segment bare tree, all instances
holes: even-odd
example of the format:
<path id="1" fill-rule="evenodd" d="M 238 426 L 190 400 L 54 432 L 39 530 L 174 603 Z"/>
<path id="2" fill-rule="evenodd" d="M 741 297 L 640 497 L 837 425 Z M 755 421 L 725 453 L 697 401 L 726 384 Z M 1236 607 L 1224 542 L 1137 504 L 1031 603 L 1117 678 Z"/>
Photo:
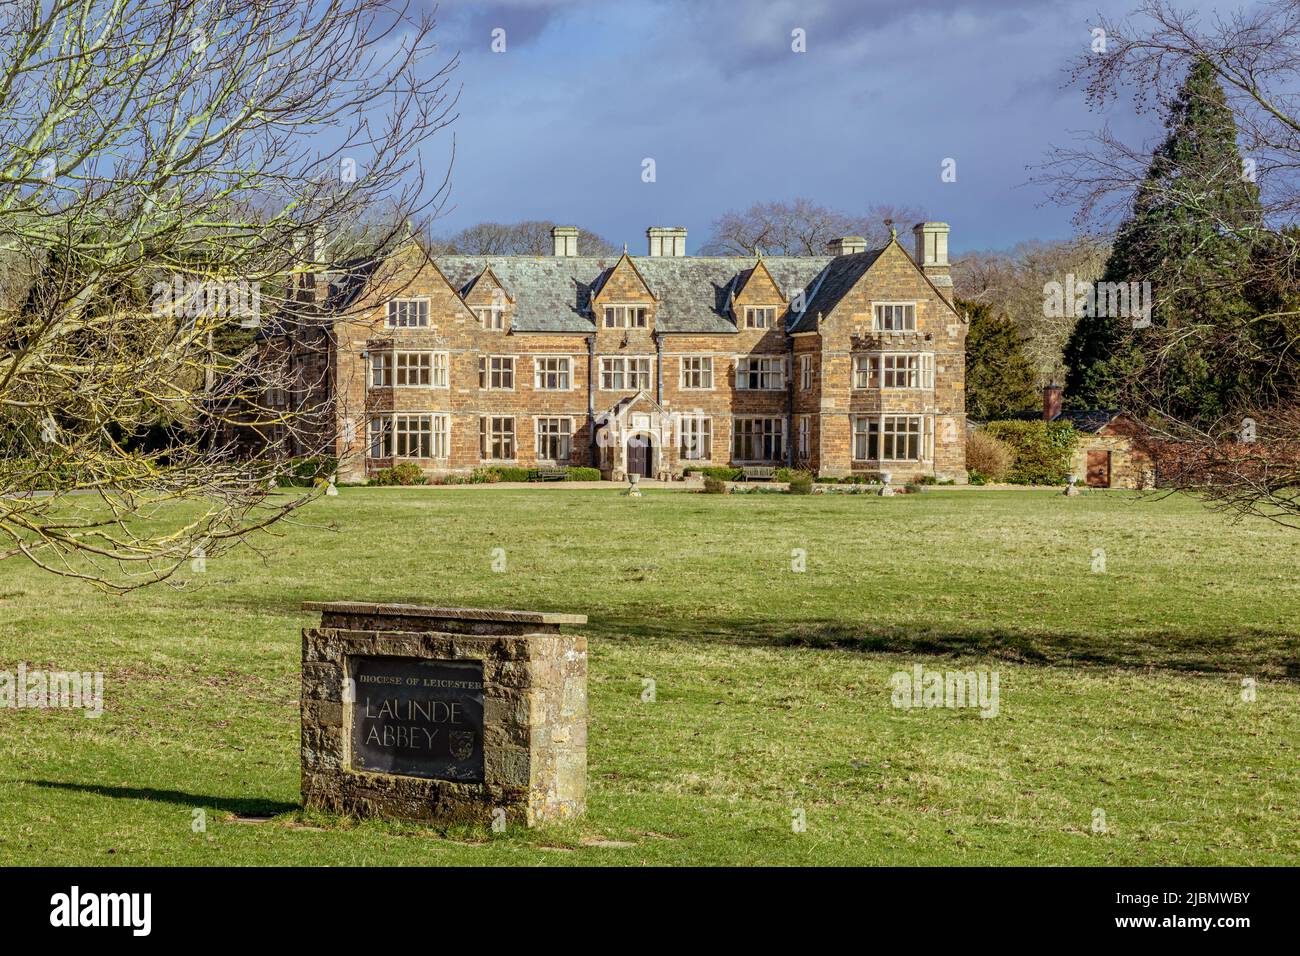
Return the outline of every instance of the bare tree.
<path id="1" fill-rule="evenodd" d="M 1300 4 L 1293 0 L 1272 0 L 1242 11 L 1206 17 L 1163 0 L 1142 0 L 1137 13 L 1124 19 L 1100 19 L 1098 48 L 1074 62 L 1070 79 L 1082 87 L 1091 105 L 1102 108 L 1125 98 L 1141 112 L 1160 109 L 1170 102 L 1194 62 L 1208 63 L 1226 92 L 1238 128 L 1247 168 L 1222 171 L 1225 176 L 1248 177 L 1259 183 L 1266 224 L 1290 224 L 1300 209 L 1300 184 L 1296 177 L 1300 148 L 1300 96 L 1295 91 L 1295 79 L 1300 73 Z M 1082 146 L 1057 148 L 1042 177 L 1054 190 L 1054 197 L 1078 207 L 1078 222 L 1086 224 L 1112 220 L 1126 209 L 1145 177 L 1151 154 L 1149 144 L 1124 142 L 1107 127 L 1085 137 Z M 1217 224 L 1224 229 L 1242 229 L 1243 223 L 1223 221 Z M 1267 228 L 1265 224 L 1246 224 L 1246 228 Z"/>
<path id="2" fill-rule="evenodd" d="M 321 488 L 286 495 L 272 491 L 284 457 L 322 452 L 318 427 L 331 410 L 298 406 L 323 371 L 250 361 L 269 331 L 323 323 L 333 276 L 341 280 L 380 261 L 385 251 L 409 236 L 413 220 L 434 214 L 445 193 L 446 175 L 426 183 L 418 148 L 454 118 L 453 58 L 433 64 L 433 20 L 382 0 L 11 0 L 0 7 L 0 319 L 0 559 L 23 557 L 48 570 L 121 590 L 168 578 L 186 562 L 210 559 L 290 514 Z M 227 437 L 250 427 L 265 437 L 240 461 Z"/>
<path id="3" fill-rule="evenodd" d="M 1225 97 L 1236 126 L 1241 161 L 1179 177 L 1149 175 L 1151 144 L 1127 142 L 1105 126 L 1079 143 L 1057 149 L 1039 173 L 1056 201 L 1076 207 L 1076 222 L 1087 230 L 1107 230 L 1139 197 L 1145 209 L 1176 209 L 1166 228 L 1234 239 L 1247 254 L 1243 267 L 1217 276 L 1191 256 L 1166 258 L 1152 284 L 1157 315 L 1164 303 L 1245 294 L 1255 307 L 1246 312 L 1209 316 L 1217 325 L 1169 314 L 1153 328 L 1125 333 L 1151 355 L 1156 374 L 1134 364 L 1125 396 L 1160 449 L 1161 481 L 1166 486 L 1193 491 L 1238 514 L 1261 515 L 1293 523 L 1300 519 L 1300 486 L 1297 482 L 1300 364 L 1296 359 L 1300 340 L 1300 236 L 1295 227 L 1300 204 L 1300 94 L 1300 2 L 1275 0 L 1232 13 L 1204 15 L 1162 0 L 1143 0 L 1137 13 L 1126 18 L 1100 20 L 1092 52 L 1079 58 L 1070 75 L 1096 107 L 1104 107 L 1126 98 L 1139 110 L 1169 110 L 1176 96 L 1188 97 L 1184 82 L 1194 67 L 1209 68 L 1218 84 L 1203 102 L 1183 103 L 1183 110 L 1214 105 L 1208 99 Z M 1162 362 L 1177 362 L 1188 341 L 1216 341 L 1217 362 L 1254 369 L 1253 398 L 1207 422 L 1168 412 L 1160 397 Z M 1258 185 L 1258 216 L 1227 216 L 1235 207 L 1214 198 L 1243 181 Z"/>
<path id="4" fill-rule="evenodd" d="M 712 223 L 711 236 L 702 248 L 706 255 L 753 255 L 760 251 L 773 255 L 826 255 L 828 243 L 833 239 L 846 236 L 863 236 L 873 246 L 883 245 L 890 237 L 887 220 L 907 227 L 925 217 L 910 207 L 877 204 L 869 206 L 860 214 L 850 214 L 830 209 L 806 199 L 757 203 L 743 211 L 726 212 Z"/>
<path id="5" fill-rule="evenodd" d="M 433 251 L 446 254 L 497 256 L 509 255 L 530 256 L 547 256 L 553 252 L 552 226 L 568 224 L 542 220 L 530 220 L 514 223 L 482 222 L 466 228 L 446 239 L 432 239 L 429 244 Z M 616 247 L 601 236 L 591 231 L 579 229 L 578 250 L 581 255 L 608 256 L 617 253 Z"/>
<path id="6" fill-rule="evenodd" d="M 1035 241 L 1023 243 L 1006 252 L 970 252 L 954 258 L 952 272 L 957 297 L 963 300 L 988 303 L 1014 321 L 1025 340 L 1025 352 L 1037 369 L 1040 385 L 1064 380 L 1063 350 L 1077 320 L 1070 314 L 1059 314 L 1044 308 L 1044 291 L 1049 283 L 1065 283 L 1070 276 L 1079 284 L 1095 282 L 1101 275 L 1108 250 L 1105 240 L 1085 236 L 1079 239 L 1053 242 Z"/>

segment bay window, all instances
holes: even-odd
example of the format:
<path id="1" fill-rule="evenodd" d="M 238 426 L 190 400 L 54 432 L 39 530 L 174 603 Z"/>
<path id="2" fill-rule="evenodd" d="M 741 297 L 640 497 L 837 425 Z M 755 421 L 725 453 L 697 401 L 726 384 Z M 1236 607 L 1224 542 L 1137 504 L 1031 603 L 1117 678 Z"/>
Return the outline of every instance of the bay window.
<path id="1" fill-rule="evenodd" d="M 855 416 L 853 420 L 853 460 L 858 461 L 889 462 L 918 462 L 931 460 L 933 456 L 933 441 L 932 426 L 928 416 L 912 415 L 882 415 L 878 416 Z"/>

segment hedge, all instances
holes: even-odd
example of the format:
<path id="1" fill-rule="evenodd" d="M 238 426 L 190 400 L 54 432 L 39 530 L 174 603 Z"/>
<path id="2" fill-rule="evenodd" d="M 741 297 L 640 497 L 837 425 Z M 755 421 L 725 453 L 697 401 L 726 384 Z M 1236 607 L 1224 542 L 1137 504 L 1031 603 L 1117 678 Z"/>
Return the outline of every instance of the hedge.
<path id="1" fill-rule="evenodd" d="M 1059 485 L 1065 483 L 1078 435 L 1071 423 L 1062 421 L 1003 420 L 988 423 L 984 429 L 991 436 L 1004 442 L 1015 451 L 1015 460 L 1006 478 L 1008 483 Z"/>
<path id="2" fill-rule="evenodd" d="M 525 482 L 540 480 L 541 469 L 516 466 L 485 466 L 474 470 L 469 480 L 474 483 Z M 565 472 L 564 481 L 600 481 L 602 476 L 599 469 L 585 466 L 571 466 L 560 469 Z"/>
<path id="3" fill-rule="evenodd" d="M 689 467 L 684 470 L 683 475 L 697 474 L 725 481 L 745 481 L 744 468 L 737 467 L 711 466 L 713 467 Z M 778 482 L 787 482 L 804 477 L 811 477 L 811 473 L 803 470 L 781 466 L 774 468 L 773 479 Z"/>
<path id="4" fill-rule="evenodd" d="M 831 476 L 819 476 L 814 479 L 816 484 L 841 485 L 856 485 L 879 484 L 880 480 L 878 475 L 872 474 L 853 474 L 839 477 Z"/>

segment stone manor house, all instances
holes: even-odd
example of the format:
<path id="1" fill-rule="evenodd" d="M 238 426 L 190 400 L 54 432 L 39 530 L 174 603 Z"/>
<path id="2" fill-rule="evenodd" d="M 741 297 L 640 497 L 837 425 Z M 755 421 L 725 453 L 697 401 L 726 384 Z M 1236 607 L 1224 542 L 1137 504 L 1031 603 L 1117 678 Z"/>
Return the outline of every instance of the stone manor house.
<path id="1" fill-rule="evenodd" d="M 855 236 L 835 239 L 824 256 L 771 257 L 687 256 L 685 228 L 651 227 L 647 256 L 583 257 L 574 227 L 554 227 L 552 256 L 431 256 L 411 242 L 383 272 L 310 280 L 324 324 L 278 323 L 262 329 L 258 359 L 287 362 L 302 385 L 267 398 L 270 405 L 330 407 L 318 446 L 338 455 L 340 481 L 356 481 L 398 462 L 412 461 L 431 474 L 464 473 L 492 464 L 544 467 L 591 464 L 616 481 L 633 472 L 662 479 L 694 466 L 787 465 L 835 476 L 889 472 L 899 481 L 926 475 L 965 481 L 964 348 L 967 321 L 953 308 L 946 223 L 917 223 L 912 255 L 893 237 L 880 249 Z"/>

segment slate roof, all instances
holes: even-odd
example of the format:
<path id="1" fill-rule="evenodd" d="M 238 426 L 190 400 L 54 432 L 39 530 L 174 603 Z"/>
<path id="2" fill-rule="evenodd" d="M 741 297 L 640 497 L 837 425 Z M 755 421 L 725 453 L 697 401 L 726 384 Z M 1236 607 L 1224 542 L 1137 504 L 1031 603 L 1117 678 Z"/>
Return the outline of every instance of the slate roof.
<path id="1" fill-rule="evenodd" d="M 434 261 L 458 292 L 463 292 L 488 265 L 515 301 L 512 328 L 525 332 L 591 332 L 595 326 L 589 311 L 591 298 L 621 257 L 438 256 Z M 742 277 L 754 267 L 754 257 L 659 257 L 639 256 L 630 258 L 656 298 L 656 330 L 668 333 L 735 333 L 735 321 L 728 311 L 729 294 L 740 288 Z M 829 256 L 810 257 L 774 257 L 763 260 L 787 300 L 801 289 L 807 294 L 823 270 L 835 260 Z"/>
<path id="2" fill-rule="evenodd" d="M 589 303 L 618 263 L 620 256 L 591 257 L 442 255 L 431 258 L 460 296 L 466 296 L 485 269 L 489 267 L 513 301 L 512 329 L 522 332 L 590 333 L 596 327 Z M 656 299 L 656 330 L 665 333 L 736 333 L 736 320 L 729 308 L 732 296 L 741 290 L 756 265 L 753 256 L 629 256 Z M 802 313 L 785 312 L 782 316 L 787 332 L 815 331 L 818 316 L 830 313 L 883 252 L 884 248 L 842 256 L 774 256 L 762 260 L 787 302 L 803 291 L 805 307 Z M 374 260 L 345 263 L 331 283 L 325 311 L 343 311 L 359 297 L 377 264 Z M 273 324 L 262 334 L 273 335 L 283 332 Z"/>
<path id="3" fill-rule="evenodd" d="M 1088 433 L 1097 433 L 1122 413 L 1121 409 L 1065 409 L 1056 415 L 1051 421 L 1069 421 L 1077 431 Z M 1004 419 L 1029 421 L 1042 419 L 1042 411 L 1026 411 L 1003 416 Z"/>
<path id="4" fill-rule="evenodd" d="M 1089 433 L 1095 433 L 1099 431 L 1121 414 L 1120 409 L 1081 409 L 1075 410 L 1065 409 L 1052 420 L 1056 421 L 1065 420 L 1071 422 L 1076 430 Z"/>
<path id="5" fill-rule="evenodd" d="M 791 332 L 812 331 L 816 329 L 818 314 L 828 314 L 853 287 L 884 250 L 878 249 L 828 259 L 825 273 L 813 288 L 809 289 L 805 309 L 787 329 Z"/>

